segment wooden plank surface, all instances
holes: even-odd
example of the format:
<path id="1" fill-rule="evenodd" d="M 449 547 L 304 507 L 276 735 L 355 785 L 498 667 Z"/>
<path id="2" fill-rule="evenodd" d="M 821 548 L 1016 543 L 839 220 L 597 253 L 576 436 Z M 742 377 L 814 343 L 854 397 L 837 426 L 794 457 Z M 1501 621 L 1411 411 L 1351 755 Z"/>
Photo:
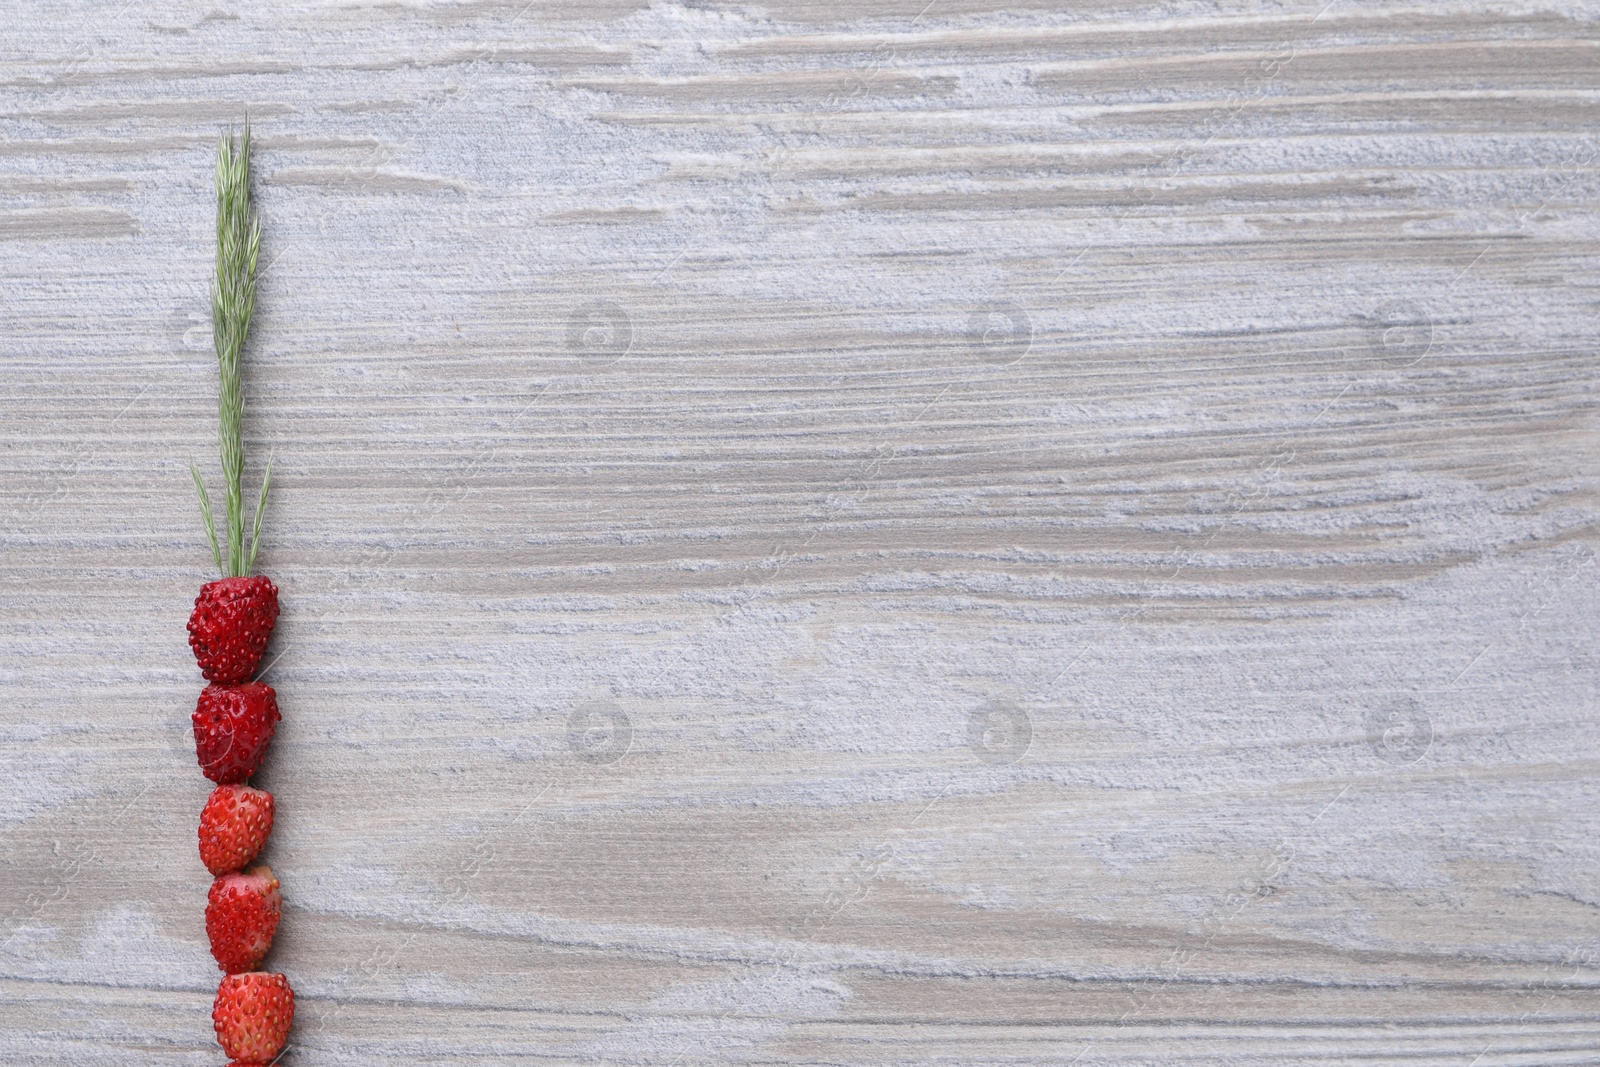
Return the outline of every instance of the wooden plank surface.
<path id="1" fill-rule="evenodd" d="M 1600 275 L 1600 10 L 1581 2 L 1022 4 L 985 0 L 747 3 L 50 4 L 7 3 L 0 70 L 0 1059 L 9 1064 L 217 1064 L 194 824 L 204 795 L 186 719 L 199 685 L 182 624 L 209 567 L 186 465 L 213 471 L 215 380 L 207 313 L 214 138 L 248 109 L 255 125 L 265 268 L 247 380 L 251 473 L 276 460 L 261 566 L 285 597 L 268 673 L 287 716 L 263 774 L 282 812 L 267 856 L 283 882 L 287 915 L 269 964 L 290 974 L 301 1005 L 287 1064 L 1600 1064 L 1596 323 Z"/>

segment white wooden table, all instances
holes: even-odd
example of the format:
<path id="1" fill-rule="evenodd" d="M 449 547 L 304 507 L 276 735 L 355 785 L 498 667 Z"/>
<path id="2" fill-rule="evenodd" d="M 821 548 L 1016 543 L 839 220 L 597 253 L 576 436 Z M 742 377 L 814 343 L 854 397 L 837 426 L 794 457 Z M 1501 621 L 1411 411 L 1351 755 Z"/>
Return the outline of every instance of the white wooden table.
<path id="1" fill-rule="evenodd" d="M 207 308 L 215 137 L 250 111 L 267 265 L 247 368 L 249 481 L 276 455 L 261 565 L 285 598 L 268 674 L 287 716 L 260 782 L 280 798 L 270 859 L 288 903 L 270 965 L 294 981 L 300 1009 L 287 1064 L 1600 1064 L 1600 698 L 1596 348 L 1600 281 L 1600 8 L 1586 2 L 1153 4 L 506 2 L 188 6 L 15 0 L 0 17 L 0 1062 L 217 1065 L 195 820 L 206 793 L 187 728 L 199 680 L 184 639 L 189 603 L 212 573 L 187 470 L 192 456 L 215 478 L 215 377 Z"/>

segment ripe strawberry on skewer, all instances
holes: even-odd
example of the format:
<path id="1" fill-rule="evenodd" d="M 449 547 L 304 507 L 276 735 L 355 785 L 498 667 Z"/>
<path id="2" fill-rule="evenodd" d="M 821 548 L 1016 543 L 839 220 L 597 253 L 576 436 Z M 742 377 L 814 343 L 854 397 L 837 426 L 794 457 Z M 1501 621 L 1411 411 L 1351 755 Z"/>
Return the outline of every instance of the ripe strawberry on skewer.
<path id="1" fill-rule="evenodd" d="M 225 874 L 216 878 L 210 891 L 206 911 L 206 925 L 213 955 L 223 972 L 231 974 L 250 971 L 258 966 L 269 950 L 281 917 L 281 899 L 278 882 L 268 866 L 260 866 L 249 871 Z"/>
<path id="2" fill-rule="evenodd" d="M 201 860 L 214 876 L 241 869 L 258 855 L 270 834 L 275 816 L 275 799 L 271 793 L 239 784 L 222 784 L 215 789 L 202 811 L 198 835 Z"/>
<path id="3" fill-rule="evenodd" d="M 285 1045 L 294 1014 L 294 994 L 284 975 L 265 971 L 226 975 L 222 980 L 214 1003 L 213 1021 L 218 1040 L 225 1053 L 241 1065 L 270 1064 L 278 1057 Z"/>
<path id="4" fill-rule="evenodd" d="M 245 781 L 259 768 L 281 717 L 273 688 L 257 681 L 238 685 L 209 685 L 202 692 L 192 717 L 199 763 L 205 776 L 219 783 L 237 783 Z"/>
<path id="5" fill-rule="evenodd" d="M 277 587 L 265 576 L 229 577 L 203 585 L 188 625 L 189 641 L 204 676 L 212 682 L 230 684 L 245 681 L 253 674 L 261 659 L 279 613 Z"/>
<path id="6" fill-rule="evenodd" d="M 201 859 L 214 876 L 204 919 L 213 954 L 224 973 L 212 1017 L 219 1044 L 237 1064 L 270 1064 L 284 1049 L 294 1010 L 293 992 L 285 975 L 255 971 L 270 948 L 281 914 L 279 883 L 267 866 L 241 871 L 260 852 L 272 828 L 276 805 L 271 794 L 242 784 L 259 768 L 281 718 L 274 688 L 252 678 L 260 664 L 279 614 L 278 589 L 268 577 L 252 575 L 271 475 L 270 461 L 262 478 L 247 554 L 242 484 L 244 464 L 240 360 L 254 306 L 260 231 L 250 200 L 249 124 L 238 144 L 230 134 L 220 141 L 216 177 L 217 209 L 216 279 L 212 292 L 214 339 L 220 373 L 219 432 L 225 494 L 226 548 L 219 539 L 211 502 L 197 465 L 191 467 L 207 535 L 221 578 L 202 586 L 188 624 L 189 642 L 208 685 L 201 693 L 193 717 L 197 758 L 205 776 L 219 783 L 202 812 L 199 836 Z"/>

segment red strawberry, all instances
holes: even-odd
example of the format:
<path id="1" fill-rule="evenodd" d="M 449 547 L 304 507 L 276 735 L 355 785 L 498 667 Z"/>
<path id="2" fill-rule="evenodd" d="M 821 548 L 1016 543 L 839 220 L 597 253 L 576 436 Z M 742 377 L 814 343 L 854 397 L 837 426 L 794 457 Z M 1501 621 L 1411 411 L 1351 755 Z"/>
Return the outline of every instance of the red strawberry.
<path id="1" fill-rule="evenodd" d="M 253 682 L 240 685 L 209 684 L 202 692 L 192 716 L 199 764 L 206 777 L 221 784 L 243 782 L 259 767 L 281 718 L 274 689 L 263 683 Z"/>
<path id="2" fill-rule="evenodd" d="M 212 952 L 222 970 L 230 974 L 253 970 L 263 959 L 270 947 L 281 916 L 281 899 L 278 881 L 267 866 L 258 866 L 247 872 L 225 874 L 215 879 L 210 890 L 205 919 Z"/>
<path id="3" fill-rule="evenodd" d="M 270 580 L 263 576 L 225 578 L 208 583 L 202 587 L 188 624 L 189 640 L 203 674 L 211 682 L 234 684 L 249 680 L 261 660 L 279 613 L 278 590 Z"/>
<path id="4" fill-rule="evenodd" d="M 275 799 L 271 793 L 239 784 L 222 784 L 214 790 L 202 811 L 199 828 L 199 850 L 203 863 L 212 874 L 219 875 L 240 869 L 258 855 L 271 832 L 275 814 Z"/>
<path id="5" fill-rule="evenodd" d="M 214 1002 L 213 1021 L 218 1040 L 225 1053 L 241 1064 L 257 1065 L 271 1063 L 280 1053 L 286 1043 L 294 1014 L 294 994 L 286 978 L 282 973 L 252 972 L 224 976 Z"/>

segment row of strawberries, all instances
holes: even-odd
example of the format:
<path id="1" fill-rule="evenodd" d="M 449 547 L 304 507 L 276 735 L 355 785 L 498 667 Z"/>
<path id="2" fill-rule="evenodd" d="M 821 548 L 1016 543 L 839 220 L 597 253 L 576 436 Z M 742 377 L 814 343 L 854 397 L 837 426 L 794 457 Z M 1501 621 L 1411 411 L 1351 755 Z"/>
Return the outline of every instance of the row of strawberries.
<path id="1" fill-rule="evenodd" d="M 263 848 L 274 824 L 275 802 L 272 794 L 245 784 L 261 764 L 281 717 L 273 687 L 251 679 L 261 659 L 279 612 L 277 587 L 264 576 L 226 578 L 203 585 L 188 625 L 190 643 L 204 676 L 211 682 L 201 694 L 192 718 L 199 762 L 205 776 L 218 784 L 202 810 L 199 829 L 199 851 L 204 865 L 215 876 L 204 915 L 212 952 L 224 974 L 214 1003 L 213 1024 L 219 1042 L 236 1066 L 271 1064 L 285 1047 L 294 1012 L 294 994 L 284 974 L 256 970 L 269 950 L 281 916 L 280 884 L 266 865 L 245 870 Z"/>

